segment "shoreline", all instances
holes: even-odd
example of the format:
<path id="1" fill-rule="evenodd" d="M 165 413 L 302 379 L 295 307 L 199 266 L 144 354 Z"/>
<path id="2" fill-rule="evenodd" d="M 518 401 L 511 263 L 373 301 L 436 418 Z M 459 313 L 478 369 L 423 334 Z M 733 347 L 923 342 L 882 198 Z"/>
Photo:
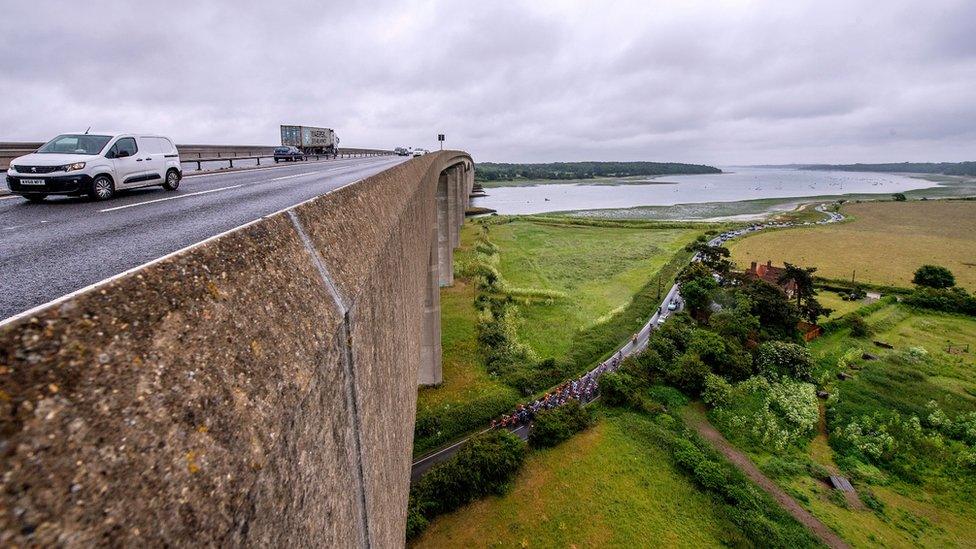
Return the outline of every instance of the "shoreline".
<path id="1" fill-rule="evenodd" d="M 587 208 L 538 212 L 528 215 L 561 215 L 573 217 L 614 219 L 711 222 L 732 221 L 754 221 L 801 209 L 804 205 L 828 201 L 873 201 L 890 199 L 892 192 L 874 193 L 826 194 L 790 197 L 758 198 L 734 201 L 687 202 L 669 205 L 642 205 L 623 208 Z M 976 178 L 961 176 L 946 176 L 938 174 L 898 174 L 931 183 L 931 186 L 902 192 L 910 199 L 918 200 L 957 199 L 976 197 Z"/>

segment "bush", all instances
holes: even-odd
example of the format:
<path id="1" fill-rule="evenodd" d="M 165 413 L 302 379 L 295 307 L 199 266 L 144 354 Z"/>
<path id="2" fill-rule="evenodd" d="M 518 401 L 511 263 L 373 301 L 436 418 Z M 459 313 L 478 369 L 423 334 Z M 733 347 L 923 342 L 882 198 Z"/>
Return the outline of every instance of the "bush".
<path id="1" fill-rule="evenodd" d="M 755 360 L 756 367 L 759 373 L 770 379 L 775 379 L 783 376 L 806 381 L 812 380 L 813 361 L 807 348 L 798 344 L 779 341 L 771 341 L 761 345 L 758 349 Z"/>
<path id="2" fill-rule="evenodd" d="M 646 392 L 652 400 L 668 408 L 677 408 L 688 403 L 688 397 L 673 387 L 662 385 L 653 385 Z"/>
<path id="3" fill-rule="evenodd" d="M 976 316 L 976 298 L 960 288 L 941 289 L 920 287 L 905 299 L 905 303 L 917 307 L 946 312 L 959 313 Z"/>
<path id="4" fill-rule="evenodd" d="M 679 358 L 670 371 L 668 377 L 669 382 L 690 394 L 694 395 L 698 395 L 703 388 L 706 376 L 712 372 L 709 368 L 695 353 L 686 353 Z"/>
<path id="5" fill-rule="evenodd" d="M 862 338 L 870 335 L 871 331 L 868 325 L 862 316 L 855 312 L 847 315 L 846 320 L 852 337 Z"/>
<path id="6" fill-rule="evenodd" d="M 639 380 L 626 372 L 609 372 L 602 375 L 599 380 L 600 395 L 603 402 L 610 406 L 626 407 L 638 410 L 643 410 L 648 406 L 641 393 L 642 387 Z"/>
<path id="7" fill-rule="evenodd" d="M 408 513 L 407 534 L 411 539 L 423 531 L 430 519 L 438 515 L 452 511 L 484 495 L 503 493 L 523 463 L 526 455 L 526 443 L 506 430 L 494 430 L 471 438 L 455 455 L 443 463 L 434 467 L 411 488 Z"/>
<path id="8" fill-rule="evenodd" d="M 783 458 L 774 456 L 763 465 L 762 470 L 768 475 L 774 478 L 781 479 L 788 479 L 807 474 L 808 470 L 807 463 L 786 457 Z"/>
<path id="9" fill-rule="evenodd" d="M 819 408 L 814 386 L 809 383 L 796 381 L 785 377 L 778 381 L 770 381 L 763 377 L 757 376 L 732 386 L 730 391 L 722 398 L 723 404 L 714 407 L 712 413 L 715 423 L 728 437 L 753 448 L 759 448 L 772 453 L 783 452 L 789 447 L 808 439 L 813 433 L 819 418 Z"/>
<path id="10" fill-rule="evenodd" d="M 948 288 L 955 286 L 955 280 L 953 275 L 950 270 L 944 267 L 935 265 L 923 265 L 916 270 L 912 282 L 918 286 L 941 289 Z"/>
<path id="11" fill-rule="evenodd" d="M 535 417 L 532 430 L 528 441 L 530 445 L 537 448 L 552 447 L 566 440 L 576 433 L 588 428 L 592 423 L 593 419 L 591 410 L 580 405 L 578 401 L 572 400 L 554 409 L 539 412 Z"/>
<path id="12" fill-rule="evenodd" d="M 724 406 L 730 402 L 732 391 L 732 386 L 728 381 L 721 377 L 710 373 L 705 379 L 704 388 L 702 395 L 702 400 L 707 404 L 714 407 Z"/>
<path id="13" fill-rule="evenodd" d="M 756 547 L 813 547 L 819 545 L 805 529 L 767 496 L 759 492 L 742 474 L 735 470 L 712 451 L 705 450 L 684 435 L 676 433 L 671 446 L 673 460 L 680 469 L 688 473 L 698 485 L 710 492 L 724 513 Z"/>

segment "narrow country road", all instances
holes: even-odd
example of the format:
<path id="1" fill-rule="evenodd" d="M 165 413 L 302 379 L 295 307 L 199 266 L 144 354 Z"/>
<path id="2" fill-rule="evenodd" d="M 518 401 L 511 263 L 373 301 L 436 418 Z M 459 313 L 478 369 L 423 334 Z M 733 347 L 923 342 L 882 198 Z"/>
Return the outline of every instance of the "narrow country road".
<path id="1" fill-rule="evenodd" d="M 100 203 L 83 198 L 51 196 L 43 203 L 30 203 L 18 196 L 0 196 L 0 321 L 44 304 L 52 300 L 254 220 L 378 173 L 404 161 L 401 157 L 384 156 L 298 163 L 237 171 L 201 173 L 188 171 L 177 192 L 168 192 L 158 187 L 121 192 L 117 198 Z"/>

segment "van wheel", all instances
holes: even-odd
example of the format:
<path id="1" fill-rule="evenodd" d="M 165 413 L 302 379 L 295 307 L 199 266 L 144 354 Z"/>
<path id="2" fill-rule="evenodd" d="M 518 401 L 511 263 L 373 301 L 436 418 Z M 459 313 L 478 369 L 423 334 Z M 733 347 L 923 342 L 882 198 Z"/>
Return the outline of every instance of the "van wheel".
<path id="1" fill-rule="evenodd" d="M 90 198 L 94 200 L 106 200 L 112 198 L 115 193 L 115 189 L 113 181 L 109 177 L 102 175 L 95 178 L 88 193 Z"/>
<path id="2" fill-rule="evenodd" d="M 175 170 L 172 169 L 167 172 L 166 179 L 163 185 L 162 184 L 163 188 L 169 191 L 176 191 L 179 187 L 181 179 L 179 173 Z"/>
<path id="3" fill-rule="evenodd" d="M 30 202 L 34 203 L 38 203 L 42 202 L 46 199 L 47 195 L 45 194 L 35 194 L 31 195 L 24 195 L 24 198 Z"/>

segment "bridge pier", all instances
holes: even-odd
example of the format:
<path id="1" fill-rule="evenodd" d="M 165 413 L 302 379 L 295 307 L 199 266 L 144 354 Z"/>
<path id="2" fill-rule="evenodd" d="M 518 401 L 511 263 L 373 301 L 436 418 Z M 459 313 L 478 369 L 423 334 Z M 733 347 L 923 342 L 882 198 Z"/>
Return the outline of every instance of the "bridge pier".
<path id="1" fill-rule="evenodd" d="M 439 246 L 438 231 L 436 226 L 432 231 L 427 275 L 423 323 L 422 328 L 420 367 L 418 373 L 418 385 L 437 385 L 443 381 L 442 366 L 440 289 L 440 265 L 438 259 Z"/>
<path id="2" fill-rule="evenodd" d="M 438 261 L 439 267 L 439 283 L 441 287 L 453 285 L 453 253 L 455 237 L 453 233 L 457 231 L 452 213 L 451 200 L 454 194 L 451 190 L 451 179 L 446 172 L 439 174 L 436 197 Z"/>

